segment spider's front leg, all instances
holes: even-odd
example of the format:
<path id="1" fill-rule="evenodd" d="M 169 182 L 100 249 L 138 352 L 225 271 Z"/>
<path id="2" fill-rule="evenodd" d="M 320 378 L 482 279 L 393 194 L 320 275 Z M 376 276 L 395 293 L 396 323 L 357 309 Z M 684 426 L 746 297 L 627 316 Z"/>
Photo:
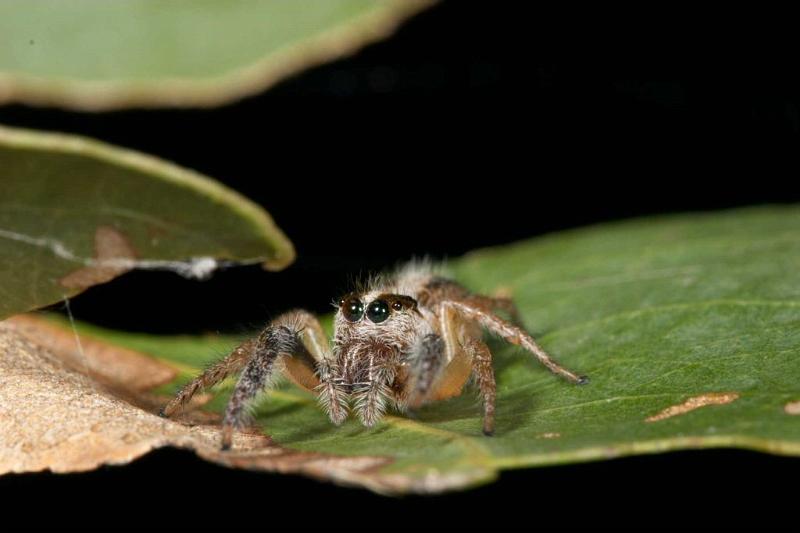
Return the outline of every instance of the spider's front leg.
<path id="1" fill-rule="evenodd" d="M 231 446 L 234 429 L 240 429 L 244 424 L 246 416 L 245 407 L 257 394 L 267 388 L 273 376 L 276 363 L 279 357 L 305 353 L 305 349 L 299 337 L 298 331 L 288 324 L 275 324 L 267 327 L 255 341 L 252 356 L 244 368 L 233 392 L 229 400 L 224 414 L 222 434 L 222 449 L 227 449 Z"/>
<path id="2" fill-rule="evenodd" d="M 246 416 L 246 406 L 259 393 L 270 385 L 278 360 L 282 360 L 285 373 L 294 383 L 307 390 L 317 390 L 321 398 L 331 395 L 326 405 L 332 420 L 344 420 L 347 411 L 342 412 L 346 403 L 338 396 L 340 392 L 332 378 L 335 374 L 330 367 L 332 359 L 327 341 L 318 320 L 310 312 L 296 311 L 281 316 L 263 331 L 255 341 L 251 358 L 244 368 L 225 410 L 222 434 L 222 449 L 230 449 L 234 430 L 243 427 Z"/>
<path id="3" fill-rule="evenodd" d="M 248 339 L 232 351 L 228 356 L 208 367 L 204 372 L 182 387 L 176 396 L 165 406 L 161 410 L 159 414 L 163 417 L 170 417 L 180 408 L 184 407 L 198 391 L 211 387 L 222 381 L 228 376 L 240 372 L 252 355 L 255 339 Z"/>
<path id="4" fill-rule="evenodd" d="M 245 417 L 245 407 L 258 393 L 267 388 L 279 362 L 283 363 L 283 371 L 294 383 L 307 390 L 314 390 L 325 385 L 326 362 L 330 360 L 328 344 L 318 320 L 310 313 L 303 311 L 293 311 L 278 317 L 256 338 L 244 342 L 224 359 L 209 367 L 206 371 L 183 387 L 176 397 L 162 409 L 161 416 L 170 416 L 199 390 L 210 387 L 231 375 L 241 371 L 241 375 L 227 406 L 223 423 L 223 448 L 230 447 L 234 428 L 242 427 Z M 332 419 L 338 413 L 338 400 L 330 410 Z"/>

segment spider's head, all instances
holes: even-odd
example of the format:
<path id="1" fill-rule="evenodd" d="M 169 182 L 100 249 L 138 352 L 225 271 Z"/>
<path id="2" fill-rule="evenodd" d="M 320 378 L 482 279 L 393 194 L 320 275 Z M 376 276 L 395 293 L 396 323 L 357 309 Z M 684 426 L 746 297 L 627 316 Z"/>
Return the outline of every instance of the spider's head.
<path id="1" fill-rule="evenodd" d="M 415 299 L 405 295 L 373 291 L 363 294 L 350 294 L 339 300 L 335 320 L 334 348 L 342 374 L 341 379 L 344 384 L 349 385 L 359 383 L 371 365 L 375 366 L 406 352 L 411 344 L 426 324 L 419 310 Z"/>

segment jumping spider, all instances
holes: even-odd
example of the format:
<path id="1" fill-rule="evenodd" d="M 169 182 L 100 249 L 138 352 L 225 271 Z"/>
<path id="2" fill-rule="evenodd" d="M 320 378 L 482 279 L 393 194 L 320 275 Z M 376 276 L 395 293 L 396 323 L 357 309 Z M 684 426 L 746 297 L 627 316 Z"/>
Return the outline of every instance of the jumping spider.
<path id="1" fill-rule="evenodd" d="M 162 416 L 170 416 L 200 389 L 214 385 L 230 375 L 242 372 L 223 415 L 222 449 L 230 448 L 234 429 L 242 428 L 246 418 L 246 406 L 258 393 L 268 387 L 274 374 L 279 370 L 302 389 L 315 391 L 333 423 L 339 425 L 347 418 L 350 400 L 363 425 L 371 427 L 380 420 L 389 402 L 400 411 L 459 395 L 470 375 L 474 376 L 484 404 L 483 433 L 490 436 L 494 433 L 496 388 L 491 352 L 482 339 L 482 330 L 486 329 L 510 343 L 522 346 L 553 372 L 577 384 L 587 383 L 587 377 L 577 375 L 553 361 L 520 325 L 516 307 L 510 299 L 472 294 L 456 282 L 434 275 L 429 268 L 413 266 L 399 271 L 393 276 L 375 280 L 364 290 L 349 294 L 338 302 L 334 325 L 335 333 L 331 350 L 318 321 L 312 314 L 302 310 L 291 311 L 276 318 L 256 338 L 246 341 L 185 386 L 161 412 Z M 495 311 L 507 313 L 514 323 L 499 317 Z"/>

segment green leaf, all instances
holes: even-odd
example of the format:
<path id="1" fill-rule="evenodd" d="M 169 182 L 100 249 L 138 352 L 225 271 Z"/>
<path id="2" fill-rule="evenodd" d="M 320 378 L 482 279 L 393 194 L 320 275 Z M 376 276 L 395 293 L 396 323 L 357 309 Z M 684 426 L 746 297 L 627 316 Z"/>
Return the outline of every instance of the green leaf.
<path id="1" fill-rule="evenodd" d="M 406 18 L 432 4 L 432 0 L 268 0 L 128 0 L 121 2 L 102 0 L 39 0 L 6 0 L 0 3 L 0 101 L 60 106 L 86 110 L 103 110 L 134 106 L 208 106 L 222 104 L 262 90 L 306 68 L 347 55 L 366 44 L 388 36 Z"/>
<path id="2" fill-rule="evenodd" d="M 338 428 L 331 425 L 311 395 L 286 384 L 267 396 L 256 411 L 258 423 L 279 443 L 292 448 L 343 455 L 388 456 L 393 462 L 374 473 L 378 490 L 393 492 L 434 492 L 488 482 L 501 470 L 689 448 L 736 447 L 800 456 L 800 402 L 800 207 L 770 207 L 714 213 L 635 220 L 577 230 L 471 254 L 451 265 L 458 278 L 479 292 L 510 291 L 519 303 L 526 323 L 542 344 L 560 362 L 591 377 L 591 384 L 579 388 L 555 377 L 519 349 L 493 342 L 498 385 L 496 436 L 481 435 L 481 404 L 474 393 L 426 407 L 410 417 L 393 414 L 377 427 L 369 430 L 352 420 Z M 92 328 L 89 332 L 182 364 L 184 379 L 220 354 L 223 347 L 204 338 L 174 340 L 106 332 Z M 221 411 L 231 386 L 229 381 L 207 408 Z"/>
<path id="3" fill-rule="evenodd" d="M 0 307 L 0 318 L 54 303 L 133 268 L 172 270 L 187 276 L 202 277 L 218 265 L 216 259 L 241 263 L 263 263 L 266 268 L 279 269 L 294 260 L 293 246 L 260 207 L 209 178 L 152 157 L 78 137 L 13 129 L 0 126 Z"/>

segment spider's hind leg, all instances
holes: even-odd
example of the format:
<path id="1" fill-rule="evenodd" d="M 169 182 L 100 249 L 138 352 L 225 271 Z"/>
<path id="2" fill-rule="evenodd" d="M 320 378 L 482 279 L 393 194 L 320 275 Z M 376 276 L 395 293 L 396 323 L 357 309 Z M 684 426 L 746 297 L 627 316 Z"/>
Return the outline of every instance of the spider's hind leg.
<path id="1" fill-rule="evenodd" d="M 521 314 L 516 304 L 512 298 L 504 296 L 495 296 L 491 298 L 494 308 L 504 311 L 511 319 L 512 323 L 523 328 L 523 323 Z"/>
<path id="2" fill-rule="evenodd" d="M 588 383 L 588 377 L 577 374 L 559 364 L 548 355 L 525 330 L 499 317 L 483 308 L 473 305 L 468 301 L 461 301 L 453 300 L 444 303 L 445 308 L 451 309 L 462 317 L 475 322 L 512 344 L 521 346 L 532 354 L 545 366 L 552 372 L 580 385 Z"/>
<path id="3" fill-rule="evenodd" d="M 495 422 L 496 384 L 491 352 L 487 345 L 482 341 L 477 339 L 470 339 L 466 344 L 465 348 L 471 356 L 473 365 L 473 374 L 483 399 L 484 406 L 483 431 L 485 435 L 490 436 L 494 434 Z"/>
<path id="4" fill-rule="evenodd" d="M 440 316 L 442 336 L 432 334 L 422 338 L 411 358 L 411 365 L 409 401 L 410 405 L 419 405 L 428 401 L 446 399 L 460 394 L 470 375 L 473 375 L 482 397 L 484 406 L 483 433 L 488 436 L 494 433 L 495 415 L 496 385 L 491 353 L 488 347 L 479 337 L 479 332 L 465 324 L 452 309 L 443 309 Z"/>
<path id="5" fill-rule="evenodd" d="M 497 310 L 501 311 L 507 315 L 515 326 L 523 327 L 522 317 L 516 304 L 512 298 L 503 295 L 487 296 L 478 294 L 474 294 L 464 299 L 464 302 L 474 308 L 480 309 L 488 313 L 492 313 Z"/>

